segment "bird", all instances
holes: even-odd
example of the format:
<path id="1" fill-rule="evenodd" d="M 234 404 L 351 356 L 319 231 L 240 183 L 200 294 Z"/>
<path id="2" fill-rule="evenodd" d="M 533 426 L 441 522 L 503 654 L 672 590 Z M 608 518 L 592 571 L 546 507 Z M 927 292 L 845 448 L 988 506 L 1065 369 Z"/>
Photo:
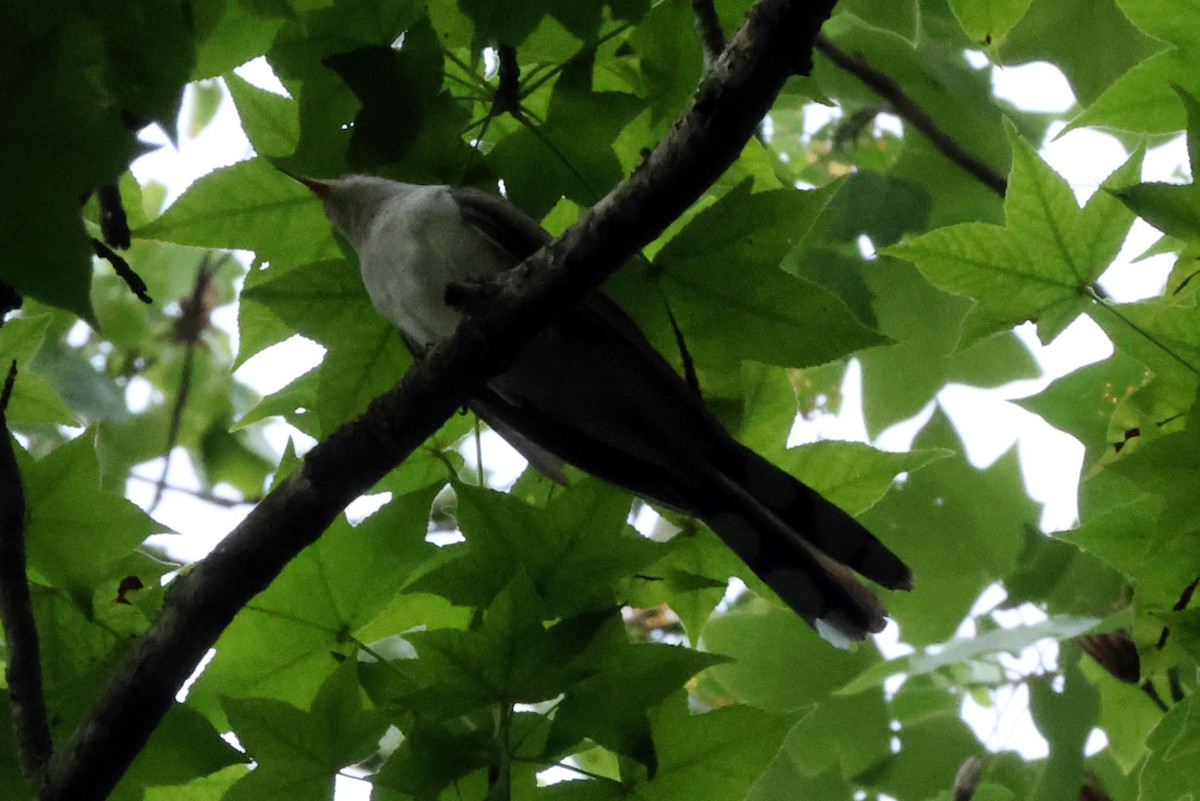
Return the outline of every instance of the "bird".
<path id="1" fill-rule="evenodd" d="M 618 305 L 597 289 L 568 311 L 556 316 L 520 351 L 510 366 L 480 389 L 469 402 L 470 408 L 539 470 L 557 478 L 565 462 L 652 502 L 701 519 L 778 597 L 831 643 L 843 647 L 884 629 L 887 613 L 875 593 L 859 580 L 859 575 L 891 590 L 911 590 L 913 574 L 905 563 L 849 514 L 730 435 L 707 408 L 698 392 L 672 368 Z M 467 312 L 447 298 L 458 288 L 482 285 L 522 262 L 552 240 L 542 226 L 506 198 L 474 188 L 405 183 L 368 175 L 350 175 L 328 180 L 294 176 L 320 198 L 333 228 L 356 252 L 364 285 L 377 312 L 395 324 L 416 355 L 450 337 Z"/>

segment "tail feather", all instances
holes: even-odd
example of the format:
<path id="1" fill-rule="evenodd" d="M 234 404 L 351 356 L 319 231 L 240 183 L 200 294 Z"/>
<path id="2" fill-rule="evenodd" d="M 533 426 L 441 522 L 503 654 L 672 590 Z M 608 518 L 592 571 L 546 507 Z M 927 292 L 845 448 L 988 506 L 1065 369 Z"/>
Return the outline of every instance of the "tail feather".
<path id="1" fill-rule="evenodd" d="M 832 642 L 861 640 L 886 626 L 886 611 L 873 592 L 857 580 L 856 572 L 889 588 L 909 589 L 912 575 L 906 565 L 852 517 L 774 465 L 748 450 L 739 475 L 733 476 L 713 471 L 718 496 L 727 500 L 720 508 L 704 515 L 705 522 L 781 599 Z"/>
<path id="2" fill-rule="evenodd" d="M 889 589 L 910 590 L 912 585 L 912 572 L 905 563 L 850 515 L 808 487 L 748 448 L 740 447 L 740 463 L 734 479 L 744 491 L 766 507 L 797 536 L 833 560 L 850 568 L 855 572 Z"/>

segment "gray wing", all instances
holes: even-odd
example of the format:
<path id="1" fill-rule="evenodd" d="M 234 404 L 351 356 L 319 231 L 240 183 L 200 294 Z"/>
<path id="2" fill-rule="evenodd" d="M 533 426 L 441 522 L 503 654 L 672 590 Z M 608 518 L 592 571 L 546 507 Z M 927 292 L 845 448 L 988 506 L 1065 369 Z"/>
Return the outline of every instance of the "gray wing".
<path id="1" fill-rule="evenodd" d="M 458 204 L 463 219 L 477 229 L 511 259 L 513 267 L 523 261 L 552 240 L 551 236 L 537 222 L 506 199 L 476 189 L 463 187 L 451 187 L 449 191 Z"/>
<path id="2" fill-rule="evenodd" d="M 552 238 L 538 223 L 507 200 L 473 188 L 451 187 L 449 192 L 458 204 L 463 219 L 479 231 L 509 258 L 514 267 L 549 242 Z M 533 442 L 518 429 L 509 423 L 498 399 L 489 392 L 472 399 L 468 405 L 474 412 L 542 474 L 559 483 L 565 483 L 564 460 Z"/>
<path id="3" fill-rule="evenodd" d="M 551 241 L 552 237 L 532 218 L 506 199 L 472 188 L 451 187 L 450 192 L 458 203 L 464 220 L 476 228 L 511 260 L 514 267 Z M 600 292 L 593 292 L 579 304 L 583 314 L 590 318 L 593 326 L 605 330 L 608 335 L 617 334 L 623 345 L 670 374 L 669 380 L 678 380 L 679 376 L 649 343 L 639 328 L 618 305 Z"/>

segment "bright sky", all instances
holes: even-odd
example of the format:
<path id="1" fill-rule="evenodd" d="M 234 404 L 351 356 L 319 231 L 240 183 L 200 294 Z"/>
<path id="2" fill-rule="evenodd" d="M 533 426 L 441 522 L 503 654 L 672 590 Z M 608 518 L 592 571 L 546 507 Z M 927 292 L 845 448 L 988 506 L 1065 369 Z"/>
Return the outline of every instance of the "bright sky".
<path id="1" fill-rule="evenodd" d="M 1075 501 L 1083 453 L 1081 444 L 1008 401 L 1037 393 L 1055 378 L 1112 353 L 1107 338 L 1086 318 L 1079 319 L 1048 347 L 1039 345 L 1030 325 L 1017 330 L 1045 372 L 1039 379 L 1015 382 L 994 390 L 949 385 L 937 399 L 962 434 L 970 461 L 985 467 L 1013 447 L 1017 448 L 1029 493 L 1044 506 L 1041 527 L 1048 532 L 1073 526 L 1077 512 Z M 232 104 L 226 97 L 213 121 L 195 139 L 183 138 L 178 151 L 167 145 L 139 159 L 132 167 L 140 181 L 155 180 L 165 183 L 173 200 L 198 176 L 253 155 Z M 1112 136 L 1080 129 L 1054 140 L 1061 123 L 1041 152 L 1055 170 L 1065 177 L 1081 202 L 1095 192 L 1104 178 L 1127 159 L 1125 151 Z M 244 517 L 249 507 L 223 509 L 171 491 L 154 514 L 160 521 L 187 536 L 163 541 L 175 553 L 192 559 L 203 555 Z M 992 749 L 1015 748 L 1030 757 L 1045 754 L 1045 743 L 1029 719 L 1025 689 L 1018 684 L 1015 690 L 1000 693 L 995 708 L 985 709 L 967 699 L 963 712 L 982 740 Z M 1105 289 L 1115 301 L 1130 301 L 1159 293 L 1173 262 L 1169 255 L 1134 263 L 1130 261 L 1159 238 L 1156 231 L 1139 219 L 1118 262 L 1101 278 Z M 993 71 L 996 94 L 1025 109 L 1061 113 L 1076 103 L 1067 83 L 1057 69 L 1044 63 Z M 321 361 L 322 348 L 297 337 L 249 360 L 236 375 L 264 395 L 276 390 Z M 861 374 L 856 362 L 847 373 L 844 389 L 845 405 L 840 414 L 797 423 L 790 444 L 826 439 L 868 440 L 861 410 Z M 1144 180 L 1175 180 L 1187 159 L 1181 138 L 1148 152 Z M 905 450 L 933 410 L 932 404 L 918 418 L 885 431 L 873 444 L 887 450 Z M 500 480 L 516 478 L 521 461 L 495 436 L 485 438 L 485 460 L 490 467 L 502 466 Z M 1005 663 L 1016 675 L 1025 675 L 1055 661 L 1054 643 L 1032 648 Z M 267 88 L 283 91 L 262 60 L 237 70 L 243 77 Z M 168 482 L 181 487 L 199 487 L 183 453 L 175 454 Z M 281 423 L 270 427 L 269 438 L 280 451 L 290 435 L 305 449 L 312 441 Z M 1042 618 L 1033 607 L 1002 613 L 1012 625 L 1024 625 Z M 224 306 L 214 314 L 214 323 L 236 335 L 236 310 Z M 149 503 L 153 488 L 147 482 L 131 481 L 130 497 L 144 506 Z M 977 605 L 976 613 L 992 609 L 1003 600 L 1003 591 L 994 587 Z M 899 656 L 894 623 L 879 641 L 886 654 Z M 162 468 L 160 462 L 141 466 L 138 473 L 155 480 Z M 1093 751 L 1103 746 L 1102 735 L 1088 744 Z M 970 626 L 964 626 L 959 636 L 972 636 Z M 974 64 L 980 68 L 987 62 L 980 54 Z M 814 129 L 826 121 L 813 117 Z"/>

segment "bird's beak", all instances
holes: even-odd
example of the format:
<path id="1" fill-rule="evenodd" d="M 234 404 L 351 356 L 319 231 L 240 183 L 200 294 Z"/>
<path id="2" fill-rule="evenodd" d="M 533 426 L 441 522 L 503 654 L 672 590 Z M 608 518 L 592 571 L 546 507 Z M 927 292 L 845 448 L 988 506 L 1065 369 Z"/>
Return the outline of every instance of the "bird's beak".
<path id="1" fill-rule="evenodd" d="M 276 169 L 291 178 L 304 185 L 310 190 L 319 198 L 323 199 L 327 197 L 331 189 L 331 184 L 326 182 L 293 173 L 283 168 L 276 165 Z"/>

